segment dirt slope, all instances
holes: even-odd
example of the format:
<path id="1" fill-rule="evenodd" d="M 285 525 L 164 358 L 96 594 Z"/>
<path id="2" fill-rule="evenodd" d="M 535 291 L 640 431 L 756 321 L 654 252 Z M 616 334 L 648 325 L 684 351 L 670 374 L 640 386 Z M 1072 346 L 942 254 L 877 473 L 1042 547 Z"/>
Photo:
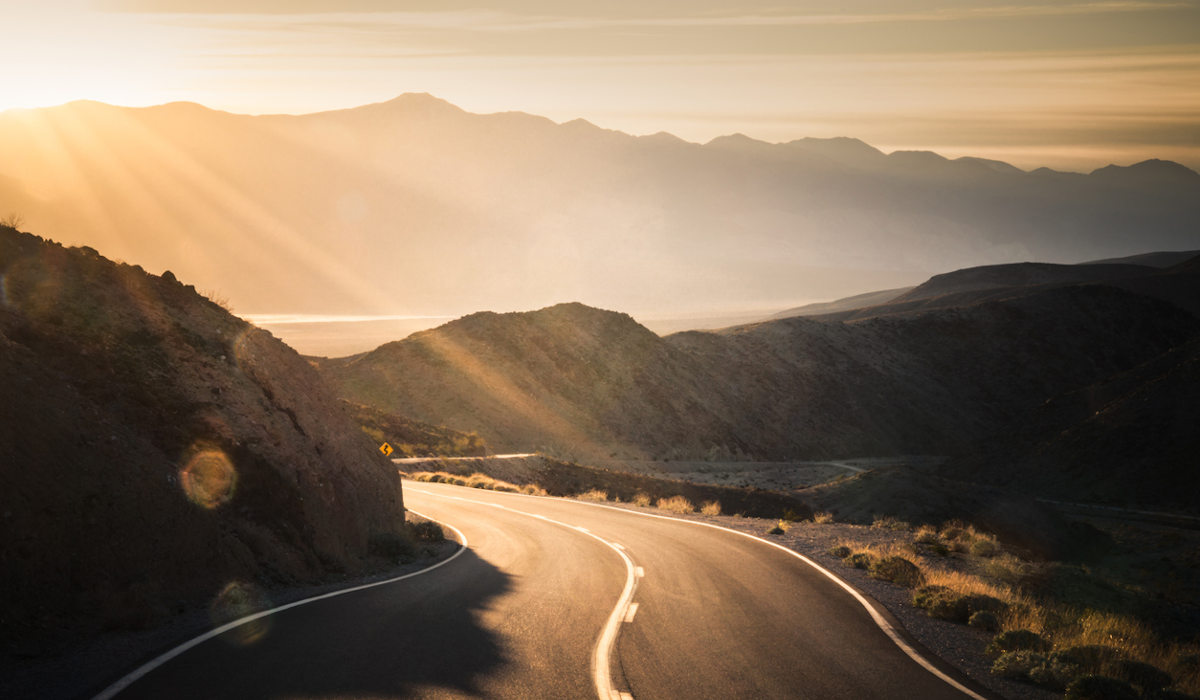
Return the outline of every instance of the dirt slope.
<path id="1" fill-rule="evenodd" d="M 395 474 L 308 363 L 281 342 L 233 316 L 165 273 L 160 277 L 103 258 L 91 249 L 73 249 L 0 227 L 0 515 L 0 589 L 4 590 L 3 643 L 7 653 L 35 655 L 97 630 L 145 626 L 187 606 L 211 600 L 233 581 L 257 585 L 316 580 L 333 572 L 358 570 L 368 563 L 368 536 L 393 530 L 404 517 Z"/>

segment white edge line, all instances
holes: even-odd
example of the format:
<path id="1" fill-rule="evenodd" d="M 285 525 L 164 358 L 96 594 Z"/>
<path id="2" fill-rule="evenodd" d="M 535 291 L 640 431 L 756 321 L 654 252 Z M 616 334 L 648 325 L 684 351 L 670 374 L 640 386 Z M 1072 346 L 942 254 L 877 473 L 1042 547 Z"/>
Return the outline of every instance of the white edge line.
<path id="1" fill-rule="evenodd" d="M 818 571 L 852 595 L 867 611 L 878 627 L 907 655 L 918 664 L 937 677 L 975 700 L 988 700 L 985 697 L 968 688 L 935 666 L 906 642 L 898 631 L 878 610 L 871 602 L 856 589 L 838 576 L 806 556 L 779 544 L 751 534 L 714 524 L 625 509 L 598 503 L 583 501 L 561 497 L 543 496 L 497 491 L 489 491 L 493 493 L 530 498 L 550 499 L 623 512 L 646 517 L 662 519 L 721 530 L 757 541 L 773 547 L 797 558 Z"/>
<path id="2" fill-rule="evenodd" d="M 458 496 L 436 493 L 413 487 L 410 491 L 440 498 L 464 501 L 468 503 L 490 505 L 515 513 L 536 518 L 585 534 L 607 546 L 620 556 L 626 567 L 627 575 L 624 588 L 604 627 L 592 653 L 591 662 L 594 685 L 600 700 L 612 700 L 616 698 L 632 698 L 631 694 L 618 691 L 612 684 L 611 671 L 611 656 L 620 627 L 631 607 L 636 608 L 637 604 L 631 602 L 636 588 L 636 578 L 645 573 L 641 566 L 636 567 L 621 545 L 607 540 L 582 527 L 574 526 L 545 516 L 514 509 L 498 504 L 492 504 Z"/>
<path id="3" fill-rule="evenodd" d="M 406 510 L 428 520 L 436 522 L 454 532 L 459 539 L 460 549 L 447 559 L 420 570 L 389 579 L 334 591 L 255 613 L 230 622 L 208 631 L 177 646 L 140 666 L 106 688 L 94 697 L 93 700 L 109 700 L 146 675 L 169 661 L 204 642 L 247 623 L 288 609 L 362 590 L 393 583 L 427 573 L 451 562 L 466 551 L 468 543 L 464 534 L 452 525 L 438 521 L 412 509 Z"/>
<path id="4" fill-rule="evenodd" d="M 629 606 L 623 619 L 623 622 L 628 623 L 632 623 L 637 612 L 639 607 L 639 603 L 635 602 L 631 602 Z"/>

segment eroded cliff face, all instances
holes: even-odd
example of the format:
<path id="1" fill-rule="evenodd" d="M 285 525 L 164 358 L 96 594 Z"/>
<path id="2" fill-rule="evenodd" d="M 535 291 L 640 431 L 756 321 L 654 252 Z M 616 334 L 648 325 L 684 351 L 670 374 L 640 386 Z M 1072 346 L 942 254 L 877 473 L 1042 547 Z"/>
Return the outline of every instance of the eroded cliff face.
<path id="1" fill-rule="evenodd" d="M 395 531 L 403 521 L 403 505 L 394 469 L 356 425 L 307 361 L 274 337 L 237 318 L 166 273 L 160 278 L 135 267 L 111 262 L 90 249 L 72 249 L 0 227 L 0 528 L 0 579 L 5 596 L 4 641 L 11 652 L 36 653 L 87 630 L 142 626 L 189 606 L 211 600 L 233 582 L 257 586 L 318 580 L 334 572 L 354 572 L 376 564 L 367 552 L 370 535 Z"/>

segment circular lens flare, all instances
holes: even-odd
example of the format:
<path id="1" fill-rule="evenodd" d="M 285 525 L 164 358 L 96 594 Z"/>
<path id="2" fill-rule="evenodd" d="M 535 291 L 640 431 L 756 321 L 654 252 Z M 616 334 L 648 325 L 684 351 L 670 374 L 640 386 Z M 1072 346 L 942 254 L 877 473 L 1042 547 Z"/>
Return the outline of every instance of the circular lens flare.
<path id="1" fill-rule="evenodd" d="M 188 499 L 197 505 L 207 509 L 215 509 L 230 502 L 236 490 L 237 474 L 233 464 L 222 450 L 214 448 L 202 448 L 193 453 L 180 473 L 180 483 Z"/>
<path id="2" fill-rule="evenodd" d="M 233 581 L 225 586 L 215 598 L 210 606 L 210 618 L 216 627 L 224 624 L 270 608 L 270 601 L 262 590 L 251 584 L 240 581 Z M 240 646 L 251 645 L 266 636 L 271 626 L 270 616 L 264 616 L 244 623 L 224 634 L 222 638 Z"/>

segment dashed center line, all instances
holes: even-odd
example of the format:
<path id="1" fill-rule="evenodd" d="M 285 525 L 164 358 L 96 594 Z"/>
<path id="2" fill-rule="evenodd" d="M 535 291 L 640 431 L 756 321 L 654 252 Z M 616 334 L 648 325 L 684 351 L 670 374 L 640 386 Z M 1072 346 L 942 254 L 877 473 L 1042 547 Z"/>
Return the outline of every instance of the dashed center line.
<path id="1" fill-rule="evenodd" d="M 618 690 L 613 684 L 611 675 L 612 655 L 620 625 L 624 622 L 631 622 L 638 606 L 632 599 L 639 579 L 646 575 L 642 566 L 635 566 L 622 545 L 607 540 L 591 532 L 587 528 L 572 525 L 538 514 L 531 513 L 495 503 L 474 500 L 457 496 L 452 496 L 413 488 L 409 490 L 440 498 L 462 501 L 476 505 L 483 504 L 518 514 L 536 518 L 580 532 L 599 541 L 617 553 L 626 565 L 627 576 L 625 586 L 616 605 L 610 614 L 592 654 L 592 670 L 595 689 L 600 700 L 635 700 L 630 693 Z"/>

